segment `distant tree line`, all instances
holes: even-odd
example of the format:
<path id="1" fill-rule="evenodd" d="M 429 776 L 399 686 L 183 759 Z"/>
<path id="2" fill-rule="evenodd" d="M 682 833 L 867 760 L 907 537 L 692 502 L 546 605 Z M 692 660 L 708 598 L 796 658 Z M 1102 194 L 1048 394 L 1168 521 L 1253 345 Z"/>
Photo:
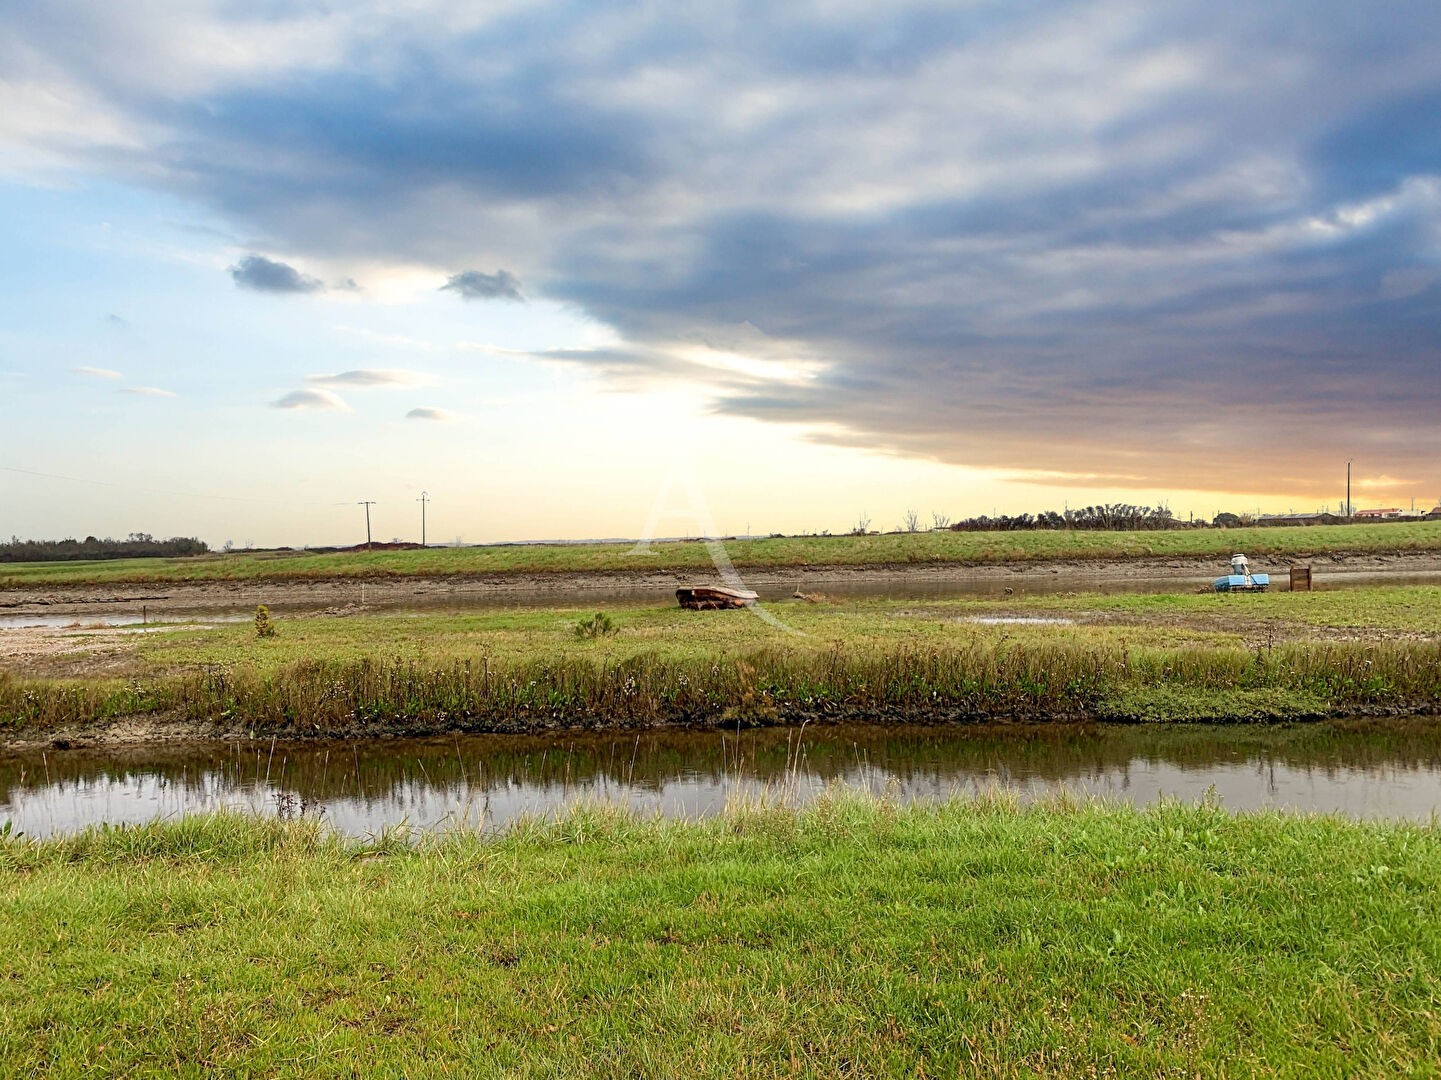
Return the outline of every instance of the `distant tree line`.
<path id="1" fill-rule="evenodd" d="M 1188 522 L 1177 520 L 1169 508 L 1141 506 L 1126 504 L 1102 504 L 1078 509 L 1068 509 L 1062 512 L 1050 510 L 1036 514 L 1002 515 L 995 518 L 984 516 L 956 521 L 948 527 L 954 531 L 1017 531 L 1066 529 L 1112 531 L 1166 530 L 1192 527 Z"/>
<path id="2" fill-rule="evenodd" d="M 0 543 L 0 562 L 44 562 L 117 559 L 162 556 L 182 556 L 204 554 L 209 550 L 206 542 L 192 537 L 175 537 L 158 541 L 147 533 L 133 533 L 123 540 L 90 536 L 81 541 L 70 538 L 63 540 L 22 540 L 14 536 L 9 543 Z"/>

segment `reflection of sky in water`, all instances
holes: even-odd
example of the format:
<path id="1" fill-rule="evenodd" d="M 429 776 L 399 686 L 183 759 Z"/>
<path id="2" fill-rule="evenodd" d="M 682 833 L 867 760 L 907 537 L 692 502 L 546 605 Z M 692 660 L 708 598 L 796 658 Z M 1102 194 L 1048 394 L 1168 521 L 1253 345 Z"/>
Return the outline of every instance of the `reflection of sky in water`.
<path id="1" fill-rule="evenodd" d="M 1313 762 L 1293 746 L 1284 753 L 1255 746 L 1239 749 L 1223 729 L 1199 743 L 1193 730 L 1169 737 L 1157 730 L 1054 742 L 1024 738 L 980 739 L 964 734 L 872 735 L 873 745 L 807 734 L 799 764 L 785 753 L 785 741 L 734 757 L 735 741 L 721 758 L 717 732 L 650 743 L 591 745 L 576 753 L 568 746 L 496 756 L 495 742 L 467 741 L 464 753 L 436 744 L 397 744 L 387 757 L 383 745 L 298 748 L 270 754 L 240 747 L 151 763 L 132 753 L 122 762 L 52 754 L 27 762 L 0 787 L 0 817 L 28 835 L 43 835 L 99 823 L 135 823 L 221 808 L 270 814 L 305 797 L 337 830 L 362 837 L 399 823 L 426 829 L 456 825 L 502 827 L 524 815 L 545 816 L 578 801 L 621 802 L 641 813 L 692 818 L 717 814 L 730 799 L 788 795 L 807 802 L 833 782 L 893 795 L 908 803 L 995 790 L 1010 791 L 1027 800 L 1065 792 L 1145 805 L 1165 796 L 1191 802 L 1212 794 L 1234 811 L 1266 808 L 1339 813 L 1355 817 L 1429 819 L 1441 805 L 1441 726 L 1404 748 L 1361 753 L 1356 764 L 1339 760 L 1334 744 L 1313 754 Z"/>
<path id="2" fill-rule="evenodd" d="M 72 629 L 83 631 L 87 629 L 122 628 L 136 632 L 147 630 L 151 632 L 185 630 L 210 629 L 207 623 L 244 621 L 251 616 L 223 613 L 204 616 L 157 615 L 128 609 L 125 613 L 93 613 L 49 615 L 42 614 L 0 615 L 0 629 Z"/>

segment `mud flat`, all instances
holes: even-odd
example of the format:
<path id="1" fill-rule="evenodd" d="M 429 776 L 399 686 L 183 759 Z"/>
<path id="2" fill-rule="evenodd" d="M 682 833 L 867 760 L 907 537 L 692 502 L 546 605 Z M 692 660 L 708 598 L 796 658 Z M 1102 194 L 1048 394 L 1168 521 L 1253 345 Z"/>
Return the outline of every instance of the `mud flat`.
<path id="1" fill-rule="evenodd" d="M 680 584 L 719 579 L 717 572 L 683 571 L 606 571 L 358 578 L 344 577 L 271 581 L 216 581 L 131 585 L 69 585 L 0 589 L 0 624 L 17 625 L 25 616 L 92 618 L 100 612 L 169 619 L 199 614 L 216 615 L 248 611 L 262 603 L 279 610 L 332 609 L 339 613 L 377 608 L 449 608 L 587 606 L 607 602 L 667 602 Z M 1064 560 L 993 565 L 914 565 L 822 566 L 753 570 L 737 568 L 746 585 L 760 593 L 763 600 L 783 599 L 796 591 L 822 591 L 845 597 L 912 597 L 1074 592 L 1167 592 L 1202 588 L 1226 568 L 1215 559 L 1208 558 L 1142 558 L 1104 561 Z M 1405 584 L 1441 580 L 1441 555 L 1428 552 L 1372 554 L 1333 554 L 1303 560 L 1315 569 L 1315 586 L 1320 589 L 1357 584 Z M 1255 563 L 1283 578 L 1288 559 Z"/>

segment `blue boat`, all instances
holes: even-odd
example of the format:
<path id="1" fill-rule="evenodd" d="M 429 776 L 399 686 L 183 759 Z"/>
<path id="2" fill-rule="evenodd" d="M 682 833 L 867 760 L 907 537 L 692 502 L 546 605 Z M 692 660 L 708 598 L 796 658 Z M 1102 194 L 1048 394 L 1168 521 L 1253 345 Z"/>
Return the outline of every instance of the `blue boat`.
<path id="1" fill-rule="evenodd" d="M 1214 580 L 1214 589 L 1218 592 L 1257 592 L 1266 591 L 1269 585 L 1269 575 L 1264 573 L 1257 573 L 1247 575 L 1233 574 L 1220 577 Z"/>

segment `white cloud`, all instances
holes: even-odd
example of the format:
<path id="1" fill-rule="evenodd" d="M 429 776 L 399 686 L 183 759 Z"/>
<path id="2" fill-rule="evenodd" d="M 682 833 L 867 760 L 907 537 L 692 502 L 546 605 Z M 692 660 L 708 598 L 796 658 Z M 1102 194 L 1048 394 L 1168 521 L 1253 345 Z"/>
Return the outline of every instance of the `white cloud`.
<path id="1" fill-rule="evenodd" d="M 338 324 L 332 328 L 338 333 L 356 336 L 366 340 L 393 347 L 432 352 L 441 348 L 435 343 L 398 334 L 387 334 L 360 327 Z M 424 278 L 426 287 L 430 287 L 429 275 Z"/>
<path id="2" fill-rule="evenodd" d="M 400 369 L 357 369 L 333 374 L 307 375 L 305 381 L 324 386 L 337 386 L 355 388 L 401 387 L 423 385 L 433 381 L 423 373 Z"/>
<path id="3" fill-rule="evenodd" d="M 405 414 L 407 419 L 446 422 L 454 419 L 456 415 L 440 407 L 415 407 Z"/>
<path id="4" fill-rule="evenodd" d="M 118 380 L 124 377 L 121 373 L 110 369 L 88 366 L 77 366 L 70 369 L 75 373 L 90 377 L 111 380 Z"/>
<path id="5" fill-rule="evenodd" d="M 329 410 L 347 412 L 352 411 L 347 403 L 338 395 L 326 390 L 318 389 L 302 389 L 287 393 L 270 404 L 272 408 L 291 410 Z"/>
<path id="6" fill-rule="evenodd" d="M 148 386 L 124 387 L 120 392 L 133 395 L 153 397 L 172 398 L 177 396 L 174 392 L 155 387 Z"/>

